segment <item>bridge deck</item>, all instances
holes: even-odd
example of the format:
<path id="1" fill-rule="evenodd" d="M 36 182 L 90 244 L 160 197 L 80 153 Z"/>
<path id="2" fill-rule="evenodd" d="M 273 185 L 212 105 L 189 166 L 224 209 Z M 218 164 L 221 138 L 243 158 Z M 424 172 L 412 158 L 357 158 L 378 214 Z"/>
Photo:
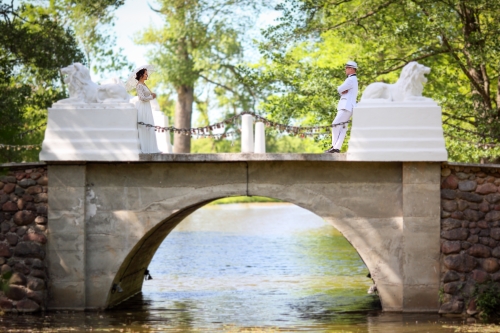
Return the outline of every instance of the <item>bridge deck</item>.
<path id="1" fill-rule="evenodd" d="M 263 154 L 247 153 L 217 153 L 213 154 L 140 154 L 140 161 L 149 162 L 234 162 L 257 161 L 320 161 L 327 162 L 346 161 L 346 154 L 307 154 L 285 153 L 267 153 Z"/>

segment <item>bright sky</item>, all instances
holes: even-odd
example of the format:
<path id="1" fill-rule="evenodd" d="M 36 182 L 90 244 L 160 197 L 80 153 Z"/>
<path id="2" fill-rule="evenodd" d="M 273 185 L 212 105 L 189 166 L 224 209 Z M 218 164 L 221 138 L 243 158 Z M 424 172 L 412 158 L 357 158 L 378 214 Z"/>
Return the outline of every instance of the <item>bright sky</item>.
<path id="1" fill-rule="evenodd" d="M 143 30 L 152 24 L 158 27 L 162 26 L 162 19 L 158 14 L 151 10 L 147 2 L 143 0 L 126 0 L 124 5 L 119 8 L 115 13 L 116 18 L 115 23 L 115 28 L 117 39 L 117 46 L 123 48 L 129 61 L 133 63 L 137 67 L 147 63 L 146 56 L 147 47 L 142 46 L 136 46 L 133 41 L 133 35 Z"/>

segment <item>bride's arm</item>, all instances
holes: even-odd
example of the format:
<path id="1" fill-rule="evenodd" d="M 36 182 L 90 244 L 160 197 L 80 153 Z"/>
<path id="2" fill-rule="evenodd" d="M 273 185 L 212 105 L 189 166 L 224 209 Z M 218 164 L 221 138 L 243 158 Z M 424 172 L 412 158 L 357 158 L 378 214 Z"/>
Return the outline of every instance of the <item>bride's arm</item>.
<path id="1" fill-rule="evenodd" d="M 138 97 L 141 101 L 146 102 L 151 100 L 154 99 L 154 98 L 146 87 L 141 84 L 138 84 L 137 87 L 137 93 Z"/>

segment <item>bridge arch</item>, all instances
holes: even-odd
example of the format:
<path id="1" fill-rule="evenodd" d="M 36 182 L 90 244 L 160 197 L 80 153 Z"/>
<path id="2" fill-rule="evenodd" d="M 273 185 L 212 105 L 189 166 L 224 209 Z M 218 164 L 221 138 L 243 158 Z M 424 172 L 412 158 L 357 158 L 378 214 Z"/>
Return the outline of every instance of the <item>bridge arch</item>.
<path id="1" fill-rule="evenodd" d="M 185 163 L 88 163 L 83 166 L 49 166 L 49 179 L 61 177 L 70 170 L 80 172 L 85 181 L 84 191 L 85 201 L 83 214 L 85 239 L 80 246 L 84 248 L 84 263 L 75 268 L 83 278 L 83 306 L 87 309 L 103 309 L 114 305 L 133 295 L 141 290 L 145 270 L 164 239 L 185 217 L 211 201 L 226 197 L 245 195 L 256 195 L 274 198 L 297 205 L 321 217 L 343 234 L 361 256 L 377 285 L 383 309 L 387 311 L 434 311 L 437 307 L 439 280 L 439 205 L 437 205 L 437 221 L 433 210 L 418 213 L 430 216 L 404 216 L 414 214 L 404 204 L 404 198 L 418 199 L 416 195 L 439 195 L 439 176 L 437 185 L 424 176 L 434 167 L 424 164 L 414 166 L 417 181 L 423 182 L 422 186 L 405 186 L 405 165 L 401 163 L 375 163 L 300 161 Z M 66 265 L 63 247 L 49 251 L 49 271 L 61 275 L 61 266 Z M 57 198 L 67 192 L 50 189 L 49 206 L 64 198 Z M 53 308 L 57 308 L 58 291 L 54 282 L 50 290 Z M 423 270 L 422 263 L 428 271 L 420 276 L 409 276 Z M 113 292 L 117 283 L 124 292 Z M 419 250 L 425 242 L 430 246 Z M 420 203 L 414 210 L 424 208 Z M 75 275 L 69 268 L 66 274 Z"/>

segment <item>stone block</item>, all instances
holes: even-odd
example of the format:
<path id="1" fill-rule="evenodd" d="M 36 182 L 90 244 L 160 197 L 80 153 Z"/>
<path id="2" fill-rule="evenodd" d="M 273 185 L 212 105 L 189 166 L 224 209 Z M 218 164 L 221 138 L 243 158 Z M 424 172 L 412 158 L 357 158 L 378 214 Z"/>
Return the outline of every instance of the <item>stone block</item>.
<path id="1" fill-rule="evenodd" d="M 26 195 L 30 195 L 30 196 L 38 194 L 43 193 L 43 187 L 39 185 L 29 187 L 26 191 Z"/>
<path id="2" fill-rule="evenodd" d="M 49 289 L 48 305 L 49 309 L 54 310 L 85 310 L 85 281 L 69 281 L 53 280 Z"/>
<path id="3" fill-rule="evenodd" d="M 444 258 L 444 264 L 448 269 L 457 271 L 458 272 L 464 272 L 466 273 L 471 271 L 477 266 L 477 262 L 475 258 L 468 255 L 464 253 L 460 253 L 462 254 L 449 255 Z"/>
<path id="4" fill-rule="evenodd" d="M 321 184 L 330 183 L 391 183 L 401 184 L 402 180 L 401 163 L 397 162 L 389 163 L 378 162 L 362 163 L 351 162 L 326 164 L 319 162 L 301 161 L 293 162 L 275 161 L 266 163 L 256 162 L 249 162 L 248 167 L 249 182 L 252 183 L 289 185 L 294 184 L 306 184 L 317 183 Z"/>
<path id="5" fill-rule="evenodd" d="M 442 200 L 441 203 L 441 207 L 446 211 L 450 212 L 454 212 L 457 208 L 457 203 L 456 201 L 446 200 Z"/>
<path id="6" fill-rule="evenodd" d="M 31 186 L 37 185 L 37 182 L 35 180 L 26 178 L 18 182 L 18 185 L 24 188 L 27 188 Z"/>
<path id="7" fill-rule="evenodd" d="M 45 290 L 45 281 L 41 279 L 38 278 L 30 277 L 28 281 L 27 286 L 30 290 L 35 291 L 40 291 Z"/>
<path id="8" fill-rule="evenodd" d="M 405 217 L 440 217 L 440 199 L 439 201 L 440 192 L 439 185 L 435 184 L 405 184 L 403 188 L 403 213 Z"/>
<path id="9" fill-rule="evenodd" d="M 459 180 L 458 179 L 455 175 L 452 174 L 443 179 L 443 180 L 441 184 L 441 188 L 444 189 L 457 189 Z"/>
<path id="10" fill-rule="evenodd" d="M 497 188 L 494 184 L 490 183 L 484 183 L 486 184 L 479 185 L 477 186 L 476 191 L 477 193 L 484 194 L 494 193 L 497 192 Z"/>
<path id="11" fill-rule="evenodd" d="M 457 272 L 450 270 L 446 272 L 443 278 L 443 283 L 445 283 L 457 281 L 460 279 L 460 275 Z"/>
<path id="12" fill-rule="evenodd" d="M 439 308 L 439 301 L 438 297 L 439 289 L 439 284 L 433 285 L 419 285 L 415 286 L 409 285 L 405 285 L 404 289 L 403 304 L 403 312 L 436 312 Z"/>
<path id="13" fill-rule="evenodd" d="M 469 221 L 473 221 L 476 222 L 485 217 L 485 214 L 482 212 L 475 210 L 470 209 L 466 209 L 463 213 L 464 213 L 465 219 Z"/>
<path id="14" fill-rule="evenodd" d="M 6 296 L 10 299 L 15 301 L 22 300 L 26 295 L 26 291 L 24 287 L 16 285 L 9 285 L 9 288 L 6 290 L 5 295 Z"/>
<path id="15" fill-rule="evenodd" d="M 485 196 L 486 200 L 490 203 L 494 204 L 500 201 L 500 194 L 496 193 L 492 194 L 489 194 Z"/>
<path id="16" fill-rule="evenodd" d="M 26 300 L 27 299 L 17 302 L 16 307 L 17 311 L 24 313 L 29 313 L 38 311 L 40 308 L 39 304 L 31 300 L 28 299 Z"/>
<path id="17" fill-rule="evenodd" d="M 3 188 L 3 192 L 6 194 L 10 194 L 10 193 L 14 192 L 15 188 L 16 188 L 16 184 L 14 183 L 9 183 L 5 184 Z"/>
<path id="18" fill-rule="evenodd" d="M 445 241 L 441 246 L 441 252 L 444 254 L 450 254 L 459 253 L 461 249 L 461 242 L 459 241 Z"/>
<path id="19" fill-rule="evenodd" d="M 129 188 L 123 187 L 102 187 L 94 186 L 87 189 L 86 201 L 87 207 L 87 212 L 89 212 L 91 217 L 96 211 L 104 211 L 127 210 L 127 193 Z M 142 188 L 130 188 L 134 191 L 140 191 Z M 135 208 L 139 210 L 139 207 Z"/>
<path id="20" fill-rule="evenodd" d="M 404 162 L 402 167 L 403 175 L 403 184 L 440 184 L 440 173 L 441 163 L 411 162 Z"/>
<path id="21" fill-rule="evenodd" d="M 486 221 L 496 221 L 500 220 L 500 211 L 498 211 L 494 210 L 496 211 L 491 211 L 487 213 L 485 217 Z"/>
<path id="22" fill-rule="evenodd" d="M 465 181 L 460 181 L 458 185 L 459 190 L 463 192 L 470 192 L 475 190 L 477 186 L 477 181 L 467 180 Z"/>
<path id="23" fill-rule="evenodd" d="M 385 284 L 381 283 L 377 283 L 377 288 L 382 305 L 383 309 L 388 312 L 400 312 L 404 310 L 403 305 L 403 286 L 401 285 Z"/>
<path id="24" fill-rule="evenodd" d="M 489 274 L 483 271 L 477 269 L 472 271 L 472 276 L 471 274 L 472 279 L 478 283 L 484 283 L 491 279 L 490 278 Z"/>
<path id="25" fill-rule="evenodd" d="M 497 272 L 500 268 L 500 265 L 497 259 L 493 258 L 487 258 L 482 261 L 481 265 L 484 270 L 489 273 L 493 273 Z"/>
<path id="26" fill-rule="evenodd" d="M 133 247 L 125 248 L 122 247 L 114 248 L 110 245 L 106 246 L 106 236 L 93 236 L 94 240 L 95 238 L 99 239 L 94 241 L 91 244 L 97 248 L 89 249 L 86 255 L 87 274 L 94 275 L 108 275 L 118 271 L 119 268 Z M 113 245 L 121 241 L 119 238 L 115 236 L 115 240 L 112 241 Z M 111 252 L 110 249 L 114 249 Z"/>
<path id="27" fill-rule="evenodd" d="M 461 227 L 462 225 L 462 221 L 456 219 L 450 218 L 449 218 L 441 221 L 441 229 L 445 231 L 456 229 Z"/>
<path id="28" fill-rule="evenodd" d="M 81 187 L 86 187 L 86 165 L 48 165 L 48 177 L 50 180 L 50 188 Z"/>
<path id="29" fill-rule="evenodd" d="M 295 191 L 287 193 L 286 186 L 280 188 L 276 193 L 272 193 L 272 197 L 283 198 L 287 201 L 294 203 L 293 199 L 287 196 L 299 197 L 301 193 L 310 189 L 308 198 L 303 198 L 311 204 L 308 209 L 321 215 L 331 214 L 343 208 L 345 213 L 339 216 L 351 217 L 380 218 L 398 217 L 403 215 L 403 203 L 401 193 L 401 185 L 397 184 L 333 184 L 327 188 L 303 186 L 296 186 L 289 190 Z M 322 201 L 323 205 L 319 207 L 320 202 L 316 197 L 325 195 L 330 201 Z M 260 191 L 254 194 L 251 187 L 251 195 L 259 195 Z M 439 202 L 437 205 L 439 211 Z"/>
<path id="30" fill-rule="evenodd" d="M 85 257 L 83 251 L 72 251 L 52 249 L 49 247 L 47 251 L 48 274 L 52 282 L 51 286 L 53 287 L 61 282 L 73 282 L 84 283 L 85 277 Z"/>
<path id="31" fill-rule="evenodd" d="M 440 262 L 439 264 L 440 252 L 439 219 L 421 218 L 415 218 L 405 217 L 403 230 L 404 242 L 403 273 L 405 286 L 410 285 L 419 285 L 426 284 L 439 285 L 439 280 Z"/>
<path id="32" fill-rule="evenodd" d="M 490 256 L 491 255 L 491 251 L 490 248 L 484 245 L 480 244 L 475 244 L 468 250 L 468 254 L 475 257 L 482 258 L 486 258 Z"/>
<path id="33" fill-rule="evenodd" d="M 85 187 L 70 187 L 52 188 L 51 186 L 51 190 L 49 193 L 49 204 L 50 210 L 61 211 L 68 211 L 83 212 L 85 208 L 84 207 L 84 200 L 86 196 L 86 191 Z"/>
<path id="34" fill-rule="evenodd" d="M 136 164 L 87 164 L 87 182 L 90 184 L 97 184 L 104 187 L 189 187 L 195 188 L 206 187 L 223 184 L 239 184 L 246 183 L 247 177 L 246 163 L 205 163 L 201 166 L 196 163 L 140 163 Z M 133 177 L 138 174 L 142 177 Z"/>
<path id="35" fill-rule="evenodd" d="M 51 250 L 76 251 L 80 251 L 83 253 L 85 247 L 85 236 L 83 230 L 78 233 L 49 233 L 49 237 L 47 247 Z"/>
<path id="36" fill-rule="evenodd" d="M 49 244 L 52 235 L 57 234 L 83 234 L 85 225 L 83 211 L 57 211 L 51 209 L 48 215 L 49 239 Z"/>
<path id="37" fill-rule="evenodd" d="M 461 314 L 464 308 L 464 303 L 461 301 L 457 301 L 455 300 L 442 304 L 439 310 L 440 315 L 441 314 Z"/>
<path id="38" fill-rule="evenodd" d="M 500 241 L 500 228 L 492 228 L 490 231 L 490 236 L 494 239 L 498 241 L 499 239 Z"/>
<path id="39" fill-rule="evenodd" d="M 28 225 L 32 223 L 35 220 L 36 216 L 33 212 L 25 210 L 23 210 L 15 213 L 13 219 L 14 223 L 15 223 L 19 226 Z"/>
<path id="40" fill-rule="evenodd" d="M 26 258 L 37 258 L 43 260 L 45 257 L 45 252 L 42 246 L 39 244 L 31 242 L 21 242 L 16 245 L 14 252 L 14 255 L 19 257 Z"/>
<path id="41" fill-rule="evenodd" d="M 441 198 L 445 199 L 452 200 L 456 198 L 457 198 L 457 192 L 456 190 L 448 189 L 445 189 L 441 190 Z"/>
<path id="42" fill-rule="evenodd" d="M 441 232 L 441 237 L 448 240 L 466 240 L 469 236 L 469 230 L 464 228 L 458 228 L 456 229 L 444 231 Z"/>
<path id="43" fill-rule="evenodd" d="M 483 201 L 483 196 L 479 194 L 475 193 L 467 192 L 458 192 L 457 195 L 458 197 L 467 201 L 469 201 L 469 207 L 473 209 L 477 209 L 479 207 L 475 208 L 473 207 L 473 203 L 479 203 Z"/>

